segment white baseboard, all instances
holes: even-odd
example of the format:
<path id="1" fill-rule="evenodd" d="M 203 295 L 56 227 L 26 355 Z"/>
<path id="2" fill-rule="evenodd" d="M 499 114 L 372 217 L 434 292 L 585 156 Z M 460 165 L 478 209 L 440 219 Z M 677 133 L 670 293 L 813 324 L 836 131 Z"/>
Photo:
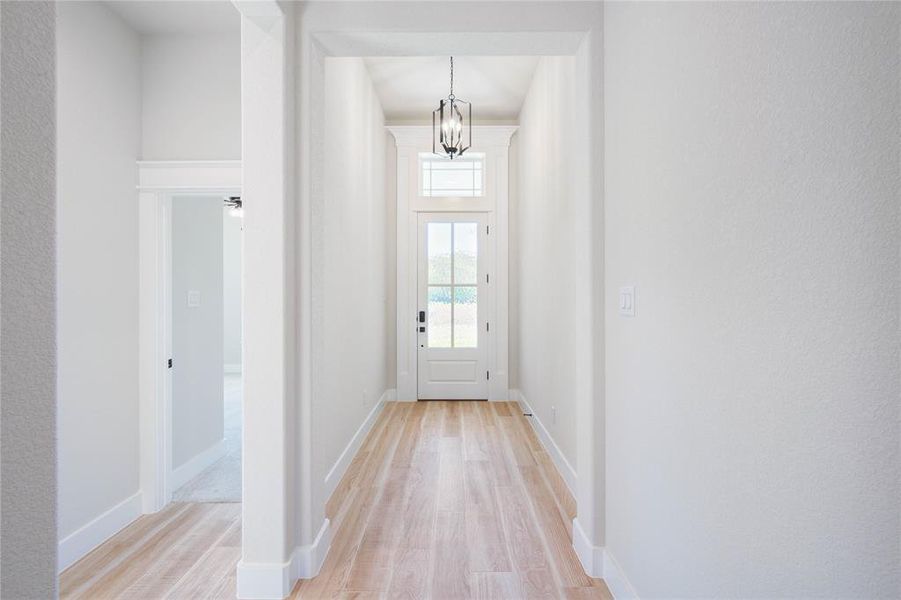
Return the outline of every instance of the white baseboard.
<path id="1" fill-rule="evenodd" d="M 615 600 L 639 600 L 636 593 L 616 561 L 606 548 L 592 545 L 576 517 L 573 521 L 573 547 L 586 573 L 591 577 L 603 579 Z"/>
<path id="2" fill-rule="evenodd" d="M 298 579 L 310 579 L 318 575 L 330 548 L 333 533 L 329 519 L 325 519 L 313 544 L 296 547 L 289 560 L 283 563 L 247 563 L 240 561 L 237 567 L 237 597 L 243 600 L 281 600 L 289 595 Z"/>
<path id="3" fill-rule="evenodd" d="M 573 529 L 573 547 L 585 571 L 590 577 L 601 578 L 604 576 L 604 548 L 599 546 L 593 546 L 576 516 L 572 521 Z"/>
<path id="4" fill-rule="evenodd" d="M 234 364 L 224 364 L 224 374 L 238 374 L 242 373 L 242 363 L 236 363 Z"/>
<path id="5" fill-rule="evenodd" d="M 603 554 L 604 579 L 607 586 L 613 596 L 616 600 L 639 600 L 639 597 L 614 558 L 606 549 Z"/>
<path id="6" fill-rule="evenodd" d="M 333 531 L 330 526 L 330 519 L 325 519 L 316 538 L 313 543 L 308 546 L 303 546 L 296 548 L 294 553 L 295 579 L 311 579 L 318 575 L 328 553 L 332 541 Z"/>
<path id="7" fill-rule="evenodd" d="M 290 594 L 296 580 L 293 576 L 296 569 L 294 565 L 294 553 L 286 563 L 247 563 L 243 559 L 238 563 L 236 572 L 237 578 L 237 597 L 243 600 L 281 600 Z"/>
<path id="8" fill-rule="evenodd" d="M 577 487 L 577 474 L 553 439 L 520 390 L 511 389 L 509 393 L 510 399 L 517 401 L 525 414 L 533 415 L 528 419 L 545 449 L 553 461 L 558 471 L 563 478 L 571 494 L 575 497 L 575 491 Z"/>
<path id="9" fill-rule="evenodd" d="M 63 539 L 58 544 L 58 571 L 61 572 L 86 555 L 95 548 L 142 515 L 142 493 L 138 492 L 116 505 Z"/>
<path id="10" fill-rule="evenodd" d="M 225 455 L 227 450 L 224 438 L 199 453 L 182 465 L 172 471 L 170 479 L 171 490 L 175 491 L 191 480 Z"/>
<path id="11" fill-rule="evenodd" d="M 348 443 L 336 462 L 329 471 L 325 478 L 325 497 L 329 499 L 355 456 L 362 443 L 388 399 L 394 395 L 395 390 L 385 390 L 377 402 Z"/>

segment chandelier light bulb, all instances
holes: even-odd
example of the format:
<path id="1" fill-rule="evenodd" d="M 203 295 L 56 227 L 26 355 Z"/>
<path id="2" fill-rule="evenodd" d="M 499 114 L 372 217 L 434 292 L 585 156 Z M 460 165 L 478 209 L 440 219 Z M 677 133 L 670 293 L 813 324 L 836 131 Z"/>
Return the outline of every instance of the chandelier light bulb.
<path id="1" fill-rule="evenodd" d="M 471 145 L 472 119 L 471 103 L 456 98 L 454 91 L 454 59 L 450 56 L 450 94 L 445 98 L 440 100 L 438 107 L 432 114 L 433 128 L 433 153 L 440 154 L 439 145 L 445 156 L 452 160 L 462 155 Z M 468 135 L 463 135 L 468 122 Z M 467 113 L 465 118 L 463 110 Z"/>

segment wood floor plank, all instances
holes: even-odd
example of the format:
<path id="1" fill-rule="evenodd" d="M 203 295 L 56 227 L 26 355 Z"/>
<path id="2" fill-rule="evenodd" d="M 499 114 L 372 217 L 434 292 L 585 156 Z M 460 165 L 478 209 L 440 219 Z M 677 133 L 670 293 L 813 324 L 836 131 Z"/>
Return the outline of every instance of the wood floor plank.
<path id="1" fill-rule="evenodd" d="M 512 570 L 507 548 L 507 541 L 497 513 L 479 513 L 466 511 L 465 515 L 466 531 L 466 543 L 469 549 L 468 568 L 471 573 L 490 572 L 508 572 Z"/>
<path id="2" fill-rule="evenodd" d="M 501 512 L 509 551 L 514 566 L 519 572 L 540 571 L 548 569 L 549 562 L 526 499 L 521 488 L 507 487 L 497 487 L 497 491 L 500 504 L 503 508 Z"/>
<path id="3" fill-rule="evenodd" d="M 330 550 L 318 576 L 295 586 L 291 599 L 346 599 L 429 598 L 436 600 L 479 598 L 530 599 L 534 598 L 611 599 L 604 583 L 586 576 L 572 548 L 568 528 L 575 505 L 562 478 L 515 403 L 442 401 L 417 403 L 387 402 L 326 506 L 334 529 Z M 61 598 L 134 600 L 207 598 L 230 599 L 236 595 L 235 567 L 240 557 L 240 505 L 181 504 L 138 520 L 64 573 L 60 581 Z"/>
<path id="4" fill-rule="evenodd" d="M 135 581 L 151 570 L 160 566 L 160 558 L 165 555 L 166 550 L 177 545 L 198 522 L 204 518 L 206 512 L 201 505 L 190 505 L 187 509 L 142 543 L 139 549 L 128 558 L 94 582 L 87 590 L 74 596 L 78 598 L 115 598 L 124 597 L 123 592 Z"/>
<path id="5" fill-rule="evenodd" d="M 463 512 L 464 506 L 464 482 L 462 444 L 460 437 L 446 437 L 441 440 L 440 463 L 438 490 L 438 511 Z"/>
<path id="6" fill-rule="evenodd" d="M 239 516 L 241 507 L 236 504 L 214 504 L 198 522 L 179 539 L 177 544 L 165 550 L 164 560 L 158 560 L 127 586 L 122 593 L 123 597 L 140 598 L 164 598 L 187 572 L 223 537 Z"/>
<path id="7" fill-rule="evenodd" d="M 558 588 L 556 588 L 553 575 L 548 568 L 523 571 L 519 573 L 523 594 L 523 598 L 527 600 L 555 600 L 559 598 Z"/>
<path id="8" fill-rule="evenodd" d="M 603 588 L 594 586 L 590 587 L 563 587 L 563 597 L 567 600 L 613 600 L 613 597 L 604 585 Z"/>
<path id="9" fill-rule="evenodd" d="M 101 545 L 61 574 L 60 579 L 60 597 L 64 599 L 77 597 L 83 592 L 91 588 L 95 583 L 115 569 L 141 548 L 152 536 L 187 510 L 189 505 L 181 503 L 172 503 L 158 513 L 142 516 L 131 525 Z"/>
<path id="10" fill-rule="evenodd" d="M 431 557 L 431 548 L 401 548 L 397 555 L 393 569 L 391 581 L 386 598 L 423 599 L 429 597 L 429 573 Z"/>
<path id="11" fill-rule="evenodd" d="M 524 596 L 519 576 L 515 573 L 511 572 L 481 572 L 472 574 L 473 588 L 473 596 L 480 600 L 503 600 L 520 599 Z"/>
<path id="12" fill-rule="evenodd" d="M 567 529 L 548 488 L 537 467 L 520 467 L 526 491 L 533 505 L 540 530 L 548 547 L 548 553 L 564 587 L 590 587 L 591 583 L 575 553 Z"/>
<path id="13" fill-rule="evenodd" d="M 473 598 L 471 586 L 470 575 L 467 567 L 468 563 L 468 549 L 465 537 L 465 521 L 463 512 L 454 512 L 440 511 L 437 516 L 436 531 L 436 537 L 431 593 L 432 598 L 463 599 Z"/>

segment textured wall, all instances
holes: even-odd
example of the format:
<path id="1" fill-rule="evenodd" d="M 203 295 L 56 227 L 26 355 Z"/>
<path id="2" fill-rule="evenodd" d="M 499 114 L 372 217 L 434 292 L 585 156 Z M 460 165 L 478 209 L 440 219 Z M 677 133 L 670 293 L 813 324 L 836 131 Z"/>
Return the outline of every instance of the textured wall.
<path id="1" fill-rule="evenodd" d="M 56 291 L 55 86 L 55 4 L 47 2 L 1 2 L 0 7 L 0 390 L 0 490 L 0 595 L 4 598 L 51 598 L 56 596 Z"/>
<path id="2" fill-rule="evenodd" d="M 314 314 L 313 333 L 313 436 L 314 525 L 321 523 L 325 498 L 319 485 L 388 386 L 386 344 L 388 336 L 387 283 L 389 274 L 387 234 L 388 229 L 385 193 L 386 137 L 382 110 L 363 61 L 357 58 L 328 58 L 325 63 L 325 176 L 321 203 L 314 215 L 313 225 L 320 245 L 314 246 L 313 263 Z"/>
<path id="3" fill-rule="evenodd" d="M 59 532 L 61 540 L 136 493 L 139 487 L 138 404 L 138 219 L 135 184 L 141 132 L 140 45 L 138 36 L 106 6 L 98 2 L 63 2 L 58 5 L 57 33 L 58 57 L 58 202 L 59 368 Z"/>
<path id="4" fill-rule="evenodd" d="M 899 4 L 834 3 L 610 3 L 606 9 L 607 340 L 608 412 L 607 546 L 641 597 L 896 597 L 899 592 L 899 251 Z M 615 304 L 618 287 L 637 285 L 637 317 L 620 318 Z"/>
<path id="5" fill-rule="evenodd" d="M 585 291 L 588 278 L 587 229 L 583 229 L 588 199 L 574 194 L 572 162 L 566 150 L 575 143 L 574 112 L 575 59 L 571 57 L 543 57 L 538 64 L 520 116 L 520 128 L 516 135 L 518 190 L 511 216 L 514 244 L 510 265 L 519 301 L 513 316 L 519 323 L 517 355 L 519 389 L 577 473 L 577 406 L 581 379 L 591 375 L 578 370 L 579 355 L 586 355 L 586 346 L 580 345 L 577 332 L 583 331 L 589 313 Z"/>
<path id="6" fill-rule="evenodd" d="M 240 35 L 236 32 L 204 35 L 150 35 L 142 38 L 142 69 L 143 121 L 142 158 L 149 160 L 186 160 L 241 159 L 241 102 Z"/>

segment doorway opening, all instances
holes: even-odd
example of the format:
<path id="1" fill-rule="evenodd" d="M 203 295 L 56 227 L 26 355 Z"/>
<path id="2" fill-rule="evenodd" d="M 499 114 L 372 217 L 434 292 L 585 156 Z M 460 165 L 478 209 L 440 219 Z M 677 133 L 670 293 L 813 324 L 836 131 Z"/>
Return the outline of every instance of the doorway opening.
<path id="1" fill-rule="evenodd" d="M 242 266 L 242 213 L 238 198 L 214 196 L 176 196 L 173 202 L 171 236 L 172 254 L 172 317 L 171 321 L 172 365 L 172 478 L 173 500 L 180 502 L 241 502 L 242 338 L 241 332 Z"/>

